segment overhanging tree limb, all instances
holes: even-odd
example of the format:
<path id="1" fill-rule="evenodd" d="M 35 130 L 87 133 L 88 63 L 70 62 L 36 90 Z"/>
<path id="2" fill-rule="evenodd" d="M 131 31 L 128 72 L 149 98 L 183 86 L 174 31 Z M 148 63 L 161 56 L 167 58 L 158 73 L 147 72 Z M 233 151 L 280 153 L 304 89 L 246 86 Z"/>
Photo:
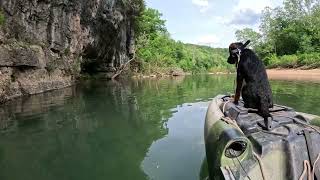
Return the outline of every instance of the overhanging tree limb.
<path id="1" fill-rule="evenodd" d="M 135 58 L 136 54 L 134 50 L 133 57 L 131 59 L 118 69 L 116 73 L 112 76 L 112 80 L 113 80 L 119 76 L 120 74 L 121 76 L 121 74 L 126 68 Z"/>

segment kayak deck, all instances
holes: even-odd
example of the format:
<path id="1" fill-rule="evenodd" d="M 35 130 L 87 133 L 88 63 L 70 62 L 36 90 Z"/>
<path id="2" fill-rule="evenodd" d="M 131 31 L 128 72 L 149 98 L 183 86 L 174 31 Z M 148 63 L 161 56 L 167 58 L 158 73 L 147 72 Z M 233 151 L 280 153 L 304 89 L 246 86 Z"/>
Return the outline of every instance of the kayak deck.
<path id="1" fill-rule="evenodd" d="M 299 179 L 304 169 L 304 162 L 308 161 L 312 167 L 320 153 L 320 135 L 317 129 L 311 125 L 311 119 L 300 113 L 295 112 L 292 108 L 279 105 L 275 105 L 270 111 L 273 118 L 272 122 L 273 126 L 273 130 L 266 130 L 264 120 L 261 116 L 257 114 L 257 110 L 244 108 L 242 102 L 237 105 L 233 104 L 228 96 L 218 96 L 212 102 L 208 109 L 206 120 L 205 131 L 206 150 L 210 177 L 217 179 L 242 179 L 246 178 L 255 179 L 263 179 L 263 175 L 267 179 Z M 315 168 L 316 177 L 320 180 L 320 168 Z M 235 122 L 239 129 L 229 122 L 226 118 Z M 320 163 L 317 167 L 320 167 Z"/>

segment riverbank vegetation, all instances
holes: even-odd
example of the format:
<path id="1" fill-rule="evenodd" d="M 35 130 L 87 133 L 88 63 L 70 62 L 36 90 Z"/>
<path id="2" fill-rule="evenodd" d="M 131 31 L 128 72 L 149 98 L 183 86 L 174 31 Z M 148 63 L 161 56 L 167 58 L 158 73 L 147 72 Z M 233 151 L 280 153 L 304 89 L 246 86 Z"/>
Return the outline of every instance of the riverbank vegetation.
<path id="1" fill-rule="evenodd" d="M 269 68 L 281 67 L 282 68 L 296 68 L 300 67 L 311 68 L 320 68 L 320 2 L 317 0 L 294 0 L 296 1 L 289 0 L 285 0 L 282 6 L 274 9 L 266 8 L 262 13 L 260 28 L 258 32 L 248 28 L 236 31 L 236 36 L 239 41 L 244 41 L 248 39 L 253 40 L 251 45 Z"/>
<path id="2" fill-rule="evenodd" d="M 165 21 L 161 17 L 161 13 L 155 9 L 145 8 L 141 15 L 137 18 L 136 32 L 137 38 L 136 45 L 137 49 L 136 54 L 137 60 L 135 61 L 136 67 L 136 71 L 146 74 L 165 74 L 170 73 L 170 71 L 182 70 L 186 72 L 198 73 L 223 71 L 226 72 L 232 69 L 234 67 L 227 64 L 226 59 L 228 55 L 228 50 L 221 48 L 213 48 L 206 46 L 187 44 L 172 39 L 165 26 Z"/>
<path id="3" fill-rule="evenodd" d="M 244 42 L 249 39 L 252 41 L 251 46 L 263 61 L 268 68 L 304 68 L 308 69 L 320 67 L 320 2 L 317 0 L 294 0 L 284 0 L 283 5 L 273 9 L 267 7 L 262 13 L 259 31 L 248 28 L 237 30 L 235 34 L 238 41 Z M 182 70 L 185 72 L 199 73 L 216 72 L 231 72 L 235 68 L 231 65 L 227 64 L 228 48 L 212 48 L 208 46 L 203 46 L 183 43 L 172 39 L 165 25 L 165 20 L 162 19 L 162 14 L 157 10 L 145 7 L 136 22 L 136 57 L 134 63 L 135 71 L 144 74 L 170 74 L 171 71 Z"/>

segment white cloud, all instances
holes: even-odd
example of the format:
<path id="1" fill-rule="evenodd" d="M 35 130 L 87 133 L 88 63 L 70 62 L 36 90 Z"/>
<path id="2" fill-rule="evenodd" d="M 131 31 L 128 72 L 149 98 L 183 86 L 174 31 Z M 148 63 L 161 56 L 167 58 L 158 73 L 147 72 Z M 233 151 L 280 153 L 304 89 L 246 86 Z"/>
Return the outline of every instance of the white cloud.
<path id="1" fill-rule="evenodd" d="M 234 13 L 232 17 L 227 24 L 238 25 L 254 25 L 258 23 L 261 15 L 261 13 L 258 13 L 254 11 L 251 9 L 242 9 L 237 12 Z"/>
<path id="2" fill-rule="evenodd" d="M 225 25 L 229 23 L 230 22 L 230 18 L 221 16 L 213 16 L 212 19 L 212 21 L 216 23 L 221 25 Z"/>
<path id="3" fill-rule="evenodd" d="M 274 7 L 278 6 L 282 4 L 282 0 L 238 0 L 238 2 L 236 6 L 234 7 L 233 12 L 238 12 L 243 9 L 250 9 L 255 12 L 257 13 L 261 13 L 262 10 L 266 7 Z"/>
<path id="4" fill-rule="evenodd" d="M 228 47 L 229 44 L 236 41 L 235 32 L 236 30 L 246 28 L 251 28 L 258 32 L 261 14 L 262 10 L 268 7 L 274 8 L 278 6 L 282 5 L 283 0 L 227 0 L 227 2 L 223 1 L 213 0 L 190 0 L 189 3 L 192 2 L 193 7 L 199 11 L 197 12 L 205 13 L 205 16 L 196 14 L 192 16 L 196 16 L 190 25 L 190 28 L 184 28 L 188 30 L 181 32 L 179 31 L 178 35 L 174 36 L 184 42 L 215 47 Z"/>
<path id="5" fill-rule="evenodd" d="M 220 44 L 220 38 L 219 38 L 214 34 L 207 34 L 209 35 L 204 35 L 197 38 L 196 43 L 197 44 L 201 45 L 212 46 L 212 47 Z"/>
<path id="6" fill-rule="evenodd" d="M 231 13 L 227 16 L 215 16 L 211 19 L 216 23 L 222 25 L 229 28 L 237 29 L 241 29 L 247 27 L 252 28 L 256 30 L 258 30 L 258 26 L 260 19 L 262 11 L 267 7 L 275 8 L 276 7 L 281 5 L 282 4 L 282 0 L 237 0 L 237 1 L 232 8 Z"/>
<path id="7" fill-rule="evenodd" d="M 200 12 L 203 13 L 207 12 L 210 8 L 210 6 L 206 7 L 204 7 L 200 9 Z"/>
<path id="8" fill-rule="evenodd" d="M 212 6 L 210 1 L 209 3 L 209 0 L 192 0 L 192 3 L 198 7 L 200 8 L 200 12 L 203 13 L 207 12 Z"/>
<path id="9" fill-rule="evenodd" d="M 207 0 L 192 0 L 192 3 L 200 7 L 208 7 L 209 5 L 209 1 Z"/>

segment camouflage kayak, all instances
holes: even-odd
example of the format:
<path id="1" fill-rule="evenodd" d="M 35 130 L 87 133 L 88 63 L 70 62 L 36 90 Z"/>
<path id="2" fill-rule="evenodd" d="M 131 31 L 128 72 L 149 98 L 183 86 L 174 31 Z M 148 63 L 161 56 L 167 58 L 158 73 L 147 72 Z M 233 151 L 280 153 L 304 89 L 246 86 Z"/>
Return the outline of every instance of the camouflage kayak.
<path id="1" fill-rule="evenodd" d="M 275 105 L 270 111 L 273 117 L 272 124 L 272 129 L 266 130 L 263 118 L 257 114 L 257 110 L 244 108 L 241 101 L 238 106 L 231 102 L 229 96 L 219 95 L 213 99 L 208 108 L 205 124 L 205 142 L 209 176 L 211 180 L 218 180 L 222 179 L 231 180 L 235 179 L 268 180 L 294 180 L 303 179 L 308 180 L 314 178 L 320 180 L 320 117 L 313 115 L 296 112 L 290 107 Z"/>

